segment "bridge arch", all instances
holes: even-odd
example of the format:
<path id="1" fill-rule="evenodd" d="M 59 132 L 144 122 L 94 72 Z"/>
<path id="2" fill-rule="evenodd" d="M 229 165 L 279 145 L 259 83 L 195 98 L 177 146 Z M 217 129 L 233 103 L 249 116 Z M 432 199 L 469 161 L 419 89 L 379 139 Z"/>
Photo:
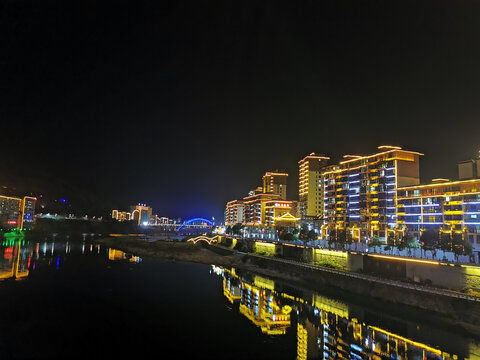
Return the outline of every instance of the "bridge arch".
<path id="1" fill-rule="evenodd" d="M 196 244 L 200 241 L 203 241 L 209 244 L 210 245 L 213 243 L 218 241 L 218 236 L 215 236 L 211 238 L 209 238 L 205 236 L 198 236 L 198 237 L 187 240 L 187 242 L 192 242 L 195 244 Z"/>
<path id="2" fill-rule="evenodd" d="M 176 230 L 179 231 L 184 227 L 189 225 L 195 222 L 204 222 L 211 226 L 215 225 L 213 223 L 213 222 L 207 219 L 201 218 L 193 218 L 184 222 L 184 223 Z"/>

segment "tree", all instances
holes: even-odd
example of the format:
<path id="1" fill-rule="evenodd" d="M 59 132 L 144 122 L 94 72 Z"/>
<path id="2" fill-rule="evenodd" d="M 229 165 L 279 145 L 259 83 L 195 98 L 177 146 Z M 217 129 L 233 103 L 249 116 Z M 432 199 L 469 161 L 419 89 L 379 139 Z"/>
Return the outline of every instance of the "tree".
<path id="1" fill-rule="evenodd" d="M 438 247 L 439 243 L 439 236 L 438 232 L 432 229 L 428 229 L 422 233 L 420 237 L 420 241 L 422 245 L 422 248 L 424 251 L 429 250 L 433 250 Z"/>
<path id="2" fill-rule="evenodd" d="M 399 251 L 403 251 L 407 246 L 407 237 L 408 233 L 405 232 L 400 236 L 399 237 L 396 245 Z"/>
<path id="3" fill-rule="evenodd" d="M 239 235 L 243 234 L 242 233 L 242 224 L 238 223 L 236 224 L 231 228 L 232 234 Z"/>
<path id="4" fill-rule="evenodd" d="M 404 238 L 405 245 L 408 249 L 409 254 L 411 254 L 411 249 L 413 249 L 418 248 L 418 244 L 415 240 L 413 235 L 411 233 L 407 232 L 406 231 Z"/>
<path id="5" fill-rule="evenodd" d="M 337 231 L 333 229 L 329 233 L 328 241 L 329 247 L 330 249 L 331 245 L 335 243 L 336 244 Z"/>
<path id="6" fill-rule="evenodd" d="M 292 233 L 295 239 L 298 239 L 299 238 L 301 234 L 300 229 L 296 228 L 292 231 Z"/>
<path id="7" fill-rule="evenodd" d="M 316 240 L 318 236 L 317 235 L 315 232 L 316 231 L 310 230 L 307 235 L 307 238 L 310 240 Z"/>
<path id="8" fill-rule="evenodd" d="M 346 230 L 342 229 L 337 231 L 337 242 L 341 244 L 343 250 L 345 244 L 347 240 L 347 235 Z"/>
<path id="9" fill-rule="evenodd" d="M 450 233 L 445 232 L 441 232 L 439 242 L 439 248 L 443 250 L 444 251 L 451 251 L 452 249 L 452 239 Z"/>
<path id="10" fill-rule="evenodd" d="M 464 239 L 464 255 L 469 255 L 471 257 L 473 252 L 472 251 L 472 245 L 470 241 L 468 239 Z"/>
<path id="11" fill-rule="evenodd" d="M 393 247 L 397 245 L 398 243 L 398 235 L 394 232 L 389 232 L 387 238 L 387 245 L 384 249 L 388 251 L 389 250 L 393 252 Z"/>
<path id="12" fill-rule="evenodd" d="M 457 262 L 458 260 L 458 256 L 464 254 L 466 254 L 466 246 L 470 247 L 469 248 L 468 251 L 470 252 L 469 256 L 471 253 L 471 245 L 468 239 L 464 239 L 462 233 L 460 233 L 456 232 L 452 234 L 452 249 L 455 255 Z"/>
<path id="13" fill-rule="evenodd" d="M 372 247 L 373 246 L 378 246 L 382 244 L 379 239 L 378 235 L 373 235 L 370 242 L 369 242 L 368 246 Z"/>

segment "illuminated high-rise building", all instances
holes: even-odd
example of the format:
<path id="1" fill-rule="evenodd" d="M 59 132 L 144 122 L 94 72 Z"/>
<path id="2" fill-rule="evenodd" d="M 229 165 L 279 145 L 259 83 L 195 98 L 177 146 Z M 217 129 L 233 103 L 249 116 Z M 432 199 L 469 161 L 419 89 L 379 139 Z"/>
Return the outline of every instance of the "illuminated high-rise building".
<path id="1" fill-rule="evenodd" d="M 324 182 L 324 197 L 325 207 L 324 214 L 325 222 L 322 229 L 322 234 L 325 238 L 333 231 L 344 230 L 349 231 L 355 241 L 365 241 L 376 236 L 380 241 L 385 241 L 389 229 L 393 231 L 397 224 L 397 215 L 396 211 L 397 199 L 397 188 L 420 184 L 419 171 L 419 157 L 424 154 L 416 152 L 403 150 L 399 147 L 393 146 L 378 146 L 379 152 L 368 156 L 346 155 L 345 160 L 336 165 L 327 166 L 323 172 Z"/>
<path id="2" fill-rule="evenodd" d="M 328 164 L 329 157 L 312 153 L 298 162 L 299 164 L 299 214 L 301 218 L 309 217 L 322 216 L 324 208 L 324 187 L 322 173 L 322 169 Z"/>
<path id="3" fill-rule="evenodd" d="M 33 197 L 28 197 L 20 198 L 5 196 L 0 196 L 0 227 L 4 229 L 10 229 L 17 228 L 22 230 L 25 229 L 29 229 L 33 226 L 34 222 L 35 205 L 37 199 Z"/>
<path id="4" fill-rule="evenodd" d="M 453 181 L 445 179 L 436 179 L 431 184 L 402 187 L 398 189 L 397 211 L 398 215 L 398 230 L 403 231 L 407 230 L 418 240 L 424 231 L 429 230 L 447 233 L 452 235 L 456 233 L 469 240 L 475 253 L 480 252 L 480 179 Z"/>
<path id="5" fill-rule="evenodd" d="M 276 171 L 274 172 L 266 172 L 262 179 L 263 181 L 263 193 L 268 194 L 275 194 L 279 195 L 281 200 L 286 200 L 287 194 L 287 180 L 288 174 Z"/>
<path id="6" fill-rule="evenodd" d="M 266 226 L 266 206 L 269 201 L 274 200 L 279 200 L 281 195 L 275 194 L 271 194 L 259 193 L 243 198 L 243 203 L 245 204 L 244 217 L 244 225 L 253 226 Z"/>
<path id="7" fill-rule="evenodd" d="M 464 180 L 480 178 L 480 152 L 479 154 L 479 158 L 459 162 L 457 165 L 458 169 L 458 174 L 459 180 Z"/>
<path id="8" fill-rule="evenodd" d="M 21 215 L 20 230 L 29 229 L 33 228 L 34 220 L 35 208 L 36 200 L 38 200 L 34 197 L 29 197 L 27 196 L 22 199 L 21 204 Z"/>
<path id="9" fill-rule="evenodd" d="M 245 205 L 243 201 L 241 200 L 234 200 L 227 203 L 225 214 L 225 224 L 226 226 L 238 224 L 242 224 L 244 222 L 245 214 Z"/>

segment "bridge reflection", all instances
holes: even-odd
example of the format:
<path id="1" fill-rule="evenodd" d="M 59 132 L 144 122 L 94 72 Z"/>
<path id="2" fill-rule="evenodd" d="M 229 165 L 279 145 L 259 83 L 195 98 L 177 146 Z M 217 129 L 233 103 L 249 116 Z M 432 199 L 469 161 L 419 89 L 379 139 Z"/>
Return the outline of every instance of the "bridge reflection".
<path id="1" fill-rule="evenodd" d="M 442 329 L 432 328 L 368 310 L 351 304 L 314 293 L 305 293 L 292 289 L 286 290 L 282 285 L 278 285 L 272 280 L 249 274 L 238 275 L 236 270 L 213 267 L 214 271 L 223 277 L 223 293 L 230 303 L 239 303 L 239 312 L 250 320 L 255 326 L 260 327 L 263 333 L 270 335 L 282 335 L 289 331 L 296 331 L 297 343 L 297 359 L 397 359 L 401 360 L 414 359 L 442 360 L 447 359 L 480 359 L 480 348 L 470 340 Z"/>

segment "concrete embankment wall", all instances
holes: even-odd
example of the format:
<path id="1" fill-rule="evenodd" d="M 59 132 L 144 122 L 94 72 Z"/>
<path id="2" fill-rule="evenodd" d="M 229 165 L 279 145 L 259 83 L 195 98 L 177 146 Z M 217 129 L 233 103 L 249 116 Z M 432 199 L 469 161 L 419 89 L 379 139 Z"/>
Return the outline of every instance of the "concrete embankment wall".
<path id="1" fill-rule="evenodd" d="M 412 306 L 422 309 L 446 315 L 450 319 L 464 327 L 469 327 L 469 324 L 475 325 L 480 323 L 480 304 L 462 299 L 430 294 L 411 289 L 397 287 L 390 285 L 372 282 L 365 279 L 353 278 L 344 275 L 327 272 L 322 272 L 322 270 L 308 270 L 298 265 L 285 263 L 277 261 L 273 258 L 262 258 L 249 256 L 247 261 L 259 268 L 273 271 L 295 279 L 309 288 L 319 290 L 329 287 L 340 289 L 349 293 L 360 300 L 363 297 L 369 298 L 373 297 L 383 301 Z M 478 326 L 473 326 L 471 331 L 479 331 Z"/>
<path id="2" fill-rule="evenodd" d="M 349 253 L 336 250 L 306 248 L 302 246 L 295 246 L 276 243 L 270 243 L 250 240 L 254 252 L 261 255 L 276 256 L 287 259 L 307 262 L 320 265 L 325 264 L 342 269 L 397 280 L 406 280 L 454 290 L 472 290 L 480 292 L 480 267 L 476 266 L 445 264 L 439 264 L 431 261 L 419 262 L 406 260 L 396 257 L 380 256 L 372 254 Z"/>
<path id="3" fill-rule="evenodd" d="M 389 278 L 396 280 L 406 280 L 454 290 L 472 290 L 480 292 L 480 267 L 474 266 L 432 263 L 431 261 L 420 262 L 382 257 L 364 254 L 355 254 L 334 250 L 305 248 L 301 246 L 256 242 L 254 248 L 257 253 L 277 256 L 298 261 L 306 261 L 315 264 L 331 264 L 341 269 Z"/>

